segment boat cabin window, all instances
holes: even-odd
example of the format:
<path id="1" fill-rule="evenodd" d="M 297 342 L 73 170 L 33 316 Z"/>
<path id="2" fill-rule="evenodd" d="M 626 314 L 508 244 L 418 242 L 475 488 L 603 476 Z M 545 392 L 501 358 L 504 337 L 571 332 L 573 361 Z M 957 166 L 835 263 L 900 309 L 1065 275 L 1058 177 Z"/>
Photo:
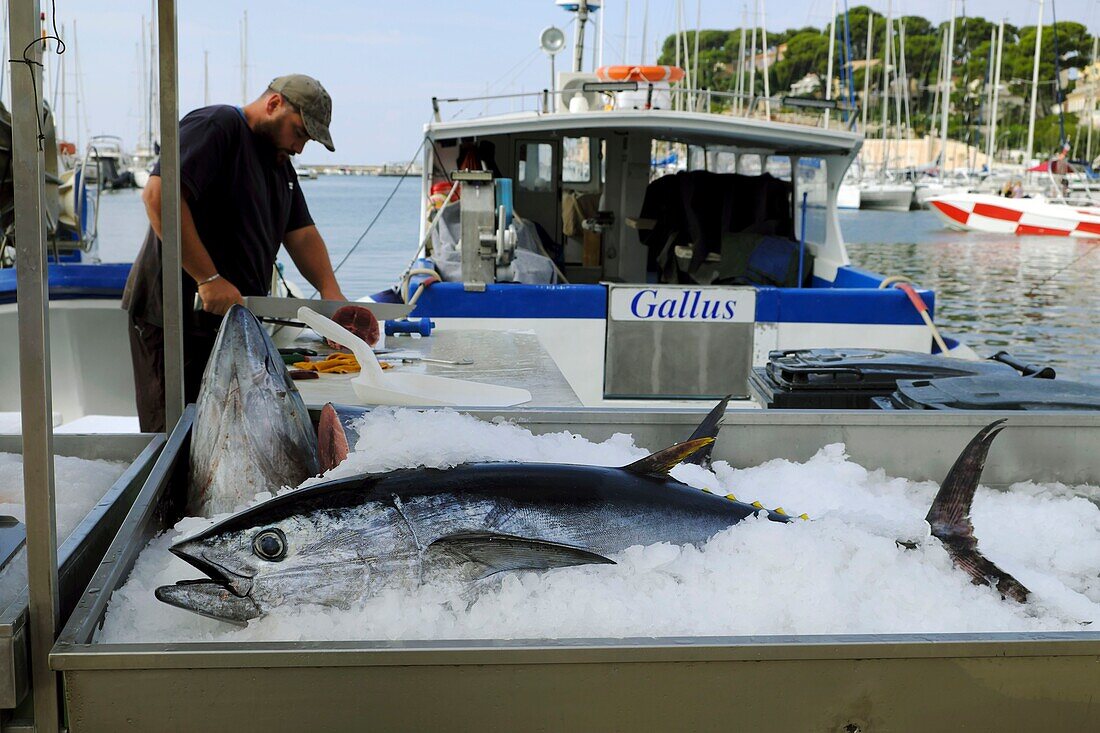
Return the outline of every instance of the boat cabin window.
<path id="1" fill-rule="evenodd" d="M 708 170 L 707 164 L 706 147 L 694 145 L 688 145 L 688 163 L 687 168 L 689 171 L 702 170 Z"/>
<path id="2" fill-rule="evenodd" d="M 763 169 L 762 156 L 755 154 L 742 154 L 739 159 L 737 172 L 743 175 L 760 175 Z"/>
<path id="3" fill-rule="evenodd" d="M 651 181 L 671 173 L 686 169 L 687 161 L 687 144 L 654 138 L 651 143 L 651 153 L 650 157 L 651 163 L 650 177 Z"/>
<path id="4" fill-rule="evenodd" d="M 587 137 L 562 137 L 562 184 L 586 184 L 592 182 L 591 150 L 591 140 Z"/>
<path id="5" fill-rule="evenodd" d="M 517 165 L 518 184 L 523 190 L 547 192 L 554 190 L 554 173 L 553 146 L 546 143 L 520 143 L 519 148 L 519 157 Z"/>
<path id="6" fill-rule="evenodd" d="M 707 169 L 717 173 L 735 173 L 737 164 L 737 155 L 735 151 L 707 147 Z"/>

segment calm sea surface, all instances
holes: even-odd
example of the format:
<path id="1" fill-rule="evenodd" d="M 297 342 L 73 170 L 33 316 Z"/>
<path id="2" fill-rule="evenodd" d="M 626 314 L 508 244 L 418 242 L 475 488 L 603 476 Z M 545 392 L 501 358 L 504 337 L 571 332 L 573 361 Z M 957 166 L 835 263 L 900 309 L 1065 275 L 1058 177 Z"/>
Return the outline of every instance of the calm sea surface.
<path id="1" fill-rule="evenodd" d="M 967 234 L 946 230 L 930 212 L 842 211 L 841 224 L 854 266 L 890 275 L 904 275 L 937 293 L 936 322 L 946 331 L 963 339 L 984 357 L 1004 348 L 1023 360 L 1054 366 L 1060 377 L 1100 383 L 1100 240 Z M 354 298 L 391 286 L 413 256 L 418 241 L 419 179 L 378 178 L 332 176 L 301 182 L 311 210 L 336 264 L 347 254 L 396 187 L 392 201 L 337 274 L 346 295 Z M 100 213 L 101 257 L 106 261 L 133 261 L 144 235 L 146 222 L 138 191 L 104 193 Z M 312 291 L 284 255 L 290 278 Z"/>

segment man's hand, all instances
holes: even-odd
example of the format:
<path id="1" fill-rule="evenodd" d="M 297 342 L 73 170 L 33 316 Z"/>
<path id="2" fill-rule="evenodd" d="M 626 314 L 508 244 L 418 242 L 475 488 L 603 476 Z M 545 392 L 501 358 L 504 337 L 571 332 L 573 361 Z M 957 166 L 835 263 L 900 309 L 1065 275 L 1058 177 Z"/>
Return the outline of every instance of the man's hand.
<path id="1" fill-rule="evenodd" d="M 243 299 L 238 288 L 224 278 L 219 278 L 198 286 L 198 293 L 203 305 L 203 310 L 218 315 L 224 315 L 234 304 L 243 304 Z"/>

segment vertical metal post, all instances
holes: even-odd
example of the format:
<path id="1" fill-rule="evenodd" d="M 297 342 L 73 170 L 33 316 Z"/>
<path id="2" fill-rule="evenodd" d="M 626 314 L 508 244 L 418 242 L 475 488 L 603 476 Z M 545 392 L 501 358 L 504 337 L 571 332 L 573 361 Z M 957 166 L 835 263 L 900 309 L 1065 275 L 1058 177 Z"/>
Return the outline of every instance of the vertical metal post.
<path id="1" fill-rule="evenodd" d="M 32 678 L 36 730 L 57 731 L 60 725 L 56 676 L 49 668 L 49 655 L 57 631 L 58 593 L 53 463 L 52 405 L 48 307 L 48 274 L 43 213 L 44 156 L 39 134 L 42 86 L 42 43 L 30 43 L 40 37 L 40 4 L 38 0 L 9 0 L 9 33 L 12 59 L 22 59 L 24 47 L 30 63 L 12 62 L 12 126 L 20 374 L 26 524 Z"/>
<path id="2" fill-rule="evenodd" d="M 161 152 L 160 157 L 162 186 L 161 209 L 162 245 L 163 317 L 166 431 L 171 432 L 181 415 L 184 405 L 183 359 L 183 312 L 181 270 L 179 125 L 177 85 L 177 34 L 175 0 L 158 0 L 158 24 L 160 44 L 159 69 Z"/>

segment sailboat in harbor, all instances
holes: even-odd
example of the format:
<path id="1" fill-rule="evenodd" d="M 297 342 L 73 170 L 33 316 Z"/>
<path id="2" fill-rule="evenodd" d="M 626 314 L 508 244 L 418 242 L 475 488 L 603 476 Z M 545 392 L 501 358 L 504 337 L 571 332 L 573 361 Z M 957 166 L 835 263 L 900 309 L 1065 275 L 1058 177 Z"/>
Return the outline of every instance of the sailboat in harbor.
<path id="1" fill-rule="evenodd" d="M 1100 206 L 1096 206 L 1087 188 L 1083 196 L 1073 195 L 1068 181 L 1075 173 L 1073 164 L 1067 159 L 1068 144 L 1060 154 L 1028 169 L 1029 173 L 1038 174 L 1050 196 L 999 195 L 988 193 L 950 193 L 930 198 L 929 205 L 947 227 L 955 230 L 1005 234 L 1058 236 L 1080 238 L 1094 238 L 1100 235 Z M 1040 0 L 1035 45 L 1026 160 L 1030 162 L 1034 148 L 1034 136 L 1037 108 L 1044 2 Z"/>
<path id="2" fill-rule="evenodd" d="M 893 81 L 896 86 L 901 86 L 897 64 L 892 64 L 893 32 L 892 4 L 888 4 L 888 10 L 886 18 L 886 37 L 882 83 L 882 102 L 881 134 L 883 146 L 883 156 L 878 174 L 874 179 L 862 181 L 860 208 L 905 212 L 910 210 L 914 194 L 913 182 L 896 179 L 889 170 L 890 156 L 890 103 L 891 71 L 893 71 Z M 895 114 L 897 133 L 900 138 L 900 100 L 895 93 L 894 101 L 898 108 Z"/>

